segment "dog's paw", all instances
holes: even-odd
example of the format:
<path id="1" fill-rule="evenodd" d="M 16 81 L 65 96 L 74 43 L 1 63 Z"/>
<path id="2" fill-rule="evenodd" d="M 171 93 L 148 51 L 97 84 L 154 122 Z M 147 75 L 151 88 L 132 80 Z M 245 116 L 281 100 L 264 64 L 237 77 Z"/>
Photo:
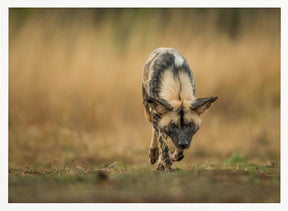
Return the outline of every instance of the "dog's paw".
<path id="1" fill-rule="evenodd" d="M 174 162 L 177 161 L 181 161 L 184 157 L 184 152 L 182 151 L 183 152 L 179 152 L 179 154 L 176 152 L 175 151 L 172 155 L 172 159 Z"/>
<path id="2" fill-rule="evenodd" d="M 158 171 L 164 171 L 165 169 L 164 165 L 162 163 L 158 163 L 157 168 Z"/>
<path id="3" fill-rule="evenodd" d="M 167 167 L 166 166 L 165 171 L 171 172 L 175 171 L 175 168 L 171 166 Z"/>
<path id="4" fill-rule="evenodd" d="M 158 160 L 159 154 L 159 149 L 158 147 L 156 148 L 150 148 L 149 153 L 149 160 L 152 165 Z"/>

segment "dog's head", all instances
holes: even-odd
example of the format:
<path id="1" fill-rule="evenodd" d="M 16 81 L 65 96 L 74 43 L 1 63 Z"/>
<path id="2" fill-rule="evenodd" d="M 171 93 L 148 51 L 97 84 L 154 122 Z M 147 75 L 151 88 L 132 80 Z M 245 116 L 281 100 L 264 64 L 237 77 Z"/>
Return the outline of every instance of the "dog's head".
<path id="1" fill-rule="evenodd" d="M 171 138 L 176 147 L 180 149 L 185 149 L 189 148 L 193 136 L 198 130 L 200 126 L 201 122 L 200 115 L 204 113 L 211 106 L 214 101 L 216 101 L 217 97 L 201 98 L 196 99 L 192 101 L 174 101 L 168 102 L 162 99 L 156 98 L 148 97 L 147 101 L 149 104 L 153 114 L 152 119 L 153 123 L 160 131 L 164 133 Z"/>

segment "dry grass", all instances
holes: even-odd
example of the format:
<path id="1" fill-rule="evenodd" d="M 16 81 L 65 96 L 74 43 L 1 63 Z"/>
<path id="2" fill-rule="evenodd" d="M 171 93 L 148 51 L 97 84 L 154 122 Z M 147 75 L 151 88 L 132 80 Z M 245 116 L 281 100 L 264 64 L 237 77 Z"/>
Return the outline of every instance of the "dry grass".
<path id="1" fill-rule="evenodd" d="M 48 164 L 61 164 L 76 157 L 75 164 L 80 165 L 100 164 L 120 160 L 129 163 L 146 163 L 151 127 L 144 117 L 141 95 L 141 80 L 143 66 L 148 55 L 153 49 L 163 46 L 176 48 L 185 56 L 193 71 L 196 81 L 197 97 L 219 96 L 218 100 L 210 111 L 203 115 L 203 123 L 183 161 L 187 163 L 197 159 L 220 160 L 227 158 L 234 152 L 238 152 L 256 162 L 264 163 L 270 160 L 279 162 L 280 148 L 280 10 L 260 10 L 241 12 L 240 27 L 236 37 L 230 36 L 215 21 L 219 19 L 217 10 L 202 12 L 191 10 L 169 10 L 171 14 L 166 16 L 156 10 L 142 10 L 137 13 L 130 9 L 123 12 L 119 10 L 102 10 L 102 16 L 92 16 L 101 10 L 94 10 L 87 12 L 78 11 L 76 16 L 62 10 L 46 10 L 42 13 L 34 12 L 22 19 L 22 10 L 10 10 L 9 57 L 9 161 L 10 167 L 15 167 Z"/>

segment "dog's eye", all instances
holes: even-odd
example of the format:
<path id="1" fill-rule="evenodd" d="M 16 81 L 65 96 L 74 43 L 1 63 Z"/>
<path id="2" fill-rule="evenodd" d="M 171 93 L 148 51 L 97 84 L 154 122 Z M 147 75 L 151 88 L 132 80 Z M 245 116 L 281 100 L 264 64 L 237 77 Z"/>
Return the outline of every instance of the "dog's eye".
<path id="1" fill-rule="evenodd" d="M 193 128 L 194 127 L 194 123 L 193 122 L 189 122 L 191 123 L 188 123 L 188 127 Z"/>
<path id="2" fill-rule="evenodd" d="M 172 123 L 170 123 L 170 127 L 173 129 L 177 128 L 176 127 L 176 124 Z"/>

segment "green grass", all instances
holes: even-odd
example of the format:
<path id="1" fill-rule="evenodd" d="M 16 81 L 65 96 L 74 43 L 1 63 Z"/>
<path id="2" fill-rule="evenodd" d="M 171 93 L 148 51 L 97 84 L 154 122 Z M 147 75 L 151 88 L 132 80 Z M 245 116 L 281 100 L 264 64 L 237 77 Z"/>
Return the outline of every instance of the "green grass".
<path id="1" fill-rule="evenodd" d="M 212 202 L 216 203 L 235 202 L 242 202 L 259 203 L 264 202 L 271 203 L 280 202 L 280 173 L 279 166 L 275 164 L 265 165 L 259 165 L 248 163 L 226 164 L 228 163 L 210 164 L 199 164 L 188 166 L 182 166 L 178 164 L 178 168 L 173 172 L 159 172 L 147 165 L 137 166 L 133 165 L 129 166 L 119 162 L 117 162 L 109 166 L 100 170 L 96 167 L 82 168 L 71 166 L 64 168 L 47 167 L 43 168 L 10 169 L 9 174 L 9 202 L 109 202 L 178 202 L 203 203 Z"/>
<path id="2" fill-rule="evenodd" d="M 226 158 L 226 163 L 234 164 L 237 163 L 243 163 L 247 162 L 247 158 L 243 156 L 242 156 L 237 152 L 233 153 L 227 160 Z"/>

